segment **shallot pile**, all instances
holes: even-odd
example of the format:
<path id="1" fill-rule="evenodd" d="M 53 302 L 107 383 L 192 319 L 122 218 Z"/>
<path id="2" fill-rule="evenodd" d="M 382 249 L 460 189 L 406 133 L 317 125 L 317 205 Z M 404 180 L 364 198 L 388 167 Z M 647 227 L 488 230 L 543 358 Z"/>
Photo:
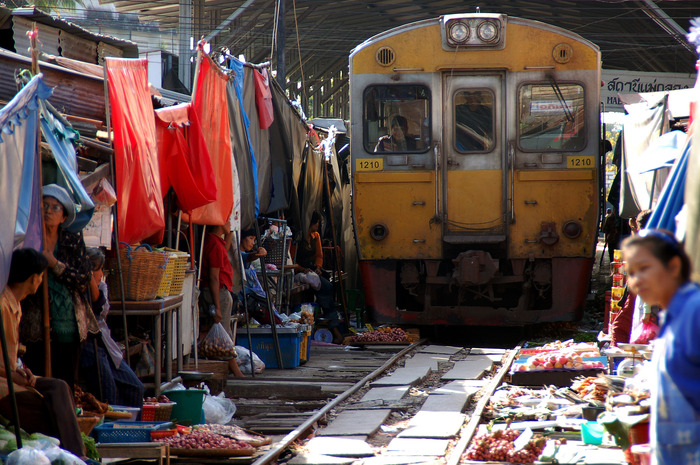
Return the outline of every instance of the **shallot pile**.
<path id="1" fill-rule="evenodd" d="M 545 439 L 540 437 L 531 439 L 522 449 L 515 450 L 514 442 L 521 432 L 509 429 L 504 430 L 498 430 L 475 437 L 465 454 L 464 458 L 468 460 L 487 461 L 496 461 L 520 464 L 531 464 L 535 462 L 540 455 L 545 445 Z"/>
<path id="2" fill-rule="evenodd" d="M 378 328 L 377 330 L 356 334 L 349 340 L 352 342 L 410 342 L 409 337 L 403 329 L 397 328 L 390 328 Z"/>
<path id="3" fill-rule="evenodd" d="M 182 436 L 174 436 L 155 440 L 158 442 L 168 443 L 171 448 L 182 449 L 253 449 L 251 445 L 245 442 L 232 439 L 203 430 L 197 430 Z"/>

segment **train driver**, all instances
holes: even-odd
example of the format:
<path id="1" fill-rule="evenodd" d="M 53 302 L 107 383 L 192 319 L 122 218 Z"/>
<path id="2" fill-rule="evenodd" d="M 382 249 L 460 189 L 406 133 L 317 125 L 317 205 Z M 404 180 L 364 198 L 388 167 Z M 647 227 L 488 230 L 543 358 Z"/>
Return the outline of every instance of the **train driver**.
<path id="1" fill-rule="evenodd" d="M 486 151 L 491 149 L 493 145 L 493 118 L 492 105 L 486 105 L 484 97 L 485 92 L 481 91 L 465 91 L 457 94 L 455 102 L 455 116 L 456 138 L 457 148 L 462 151 Z"/>
<path id="2" fill-rule="evenodd" d="M 408 135 L 408 121 L 405 117 L 398 115 L 394 115 L 389 118 L 390 124 L 390 134 L 380 137 L 376 146 L 374 152 L 397 152 L 416 151 L 416 140 Z"/>

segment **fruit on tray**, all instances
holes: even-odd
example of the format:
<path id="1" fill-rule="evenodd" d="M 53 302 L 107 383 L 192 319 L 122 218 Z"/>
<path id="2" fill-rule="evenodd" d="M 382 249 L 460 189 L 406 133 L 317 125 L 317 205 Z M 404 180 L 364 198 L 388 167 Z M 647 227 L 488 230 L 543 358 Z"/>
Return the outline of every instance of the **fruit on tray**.
<path id="1" fill-rule="evenodd" d="M 475 437 L 471 443 L 463 458 L 467 460 L 488 461 L 495 461 L 522 464 L 532 464 L 538 459 L 547 441 L 543 438 L 538 436 L 533 437 L 521 448 L 516 450 L 515 442 L 522 432 L 510 429 L 489 432 Z"/>
<path id="2" fill-rule="evenodd" d="M 557 352 L 534 355 L 528 358 L 526 362 L 517 366 L 516 371 L 534 371 L 560 369 L 574 369 L 579 370 L 604 368 L 604 364 L 599 361 L 593 361 L 575 351 L 571 352 Z"/>
<path id="3" fill-rule="evenodd" d="M 157 439 L 156 442 L 161 442 L 168 443 L 171 448 L 182 449 L 253 449 L 251 445 L 245 442 L 236 440 L 203 430 L 196 430 L 188 434 Z"/>
<path id="4" fill-rule="evenodd" d="M 403 329 L 399 328 L 383 327 L 375 330 L 357 334 L 351 337 L 350 342 L 410 342 L 410 337 Z"/>
<path id="5" fill-rule="evenodd" d="M 157 397 L 146 397 L 143 402 L 150 403 L 171 403 L 170 399 L 166 396 L 162 394 Z"/>

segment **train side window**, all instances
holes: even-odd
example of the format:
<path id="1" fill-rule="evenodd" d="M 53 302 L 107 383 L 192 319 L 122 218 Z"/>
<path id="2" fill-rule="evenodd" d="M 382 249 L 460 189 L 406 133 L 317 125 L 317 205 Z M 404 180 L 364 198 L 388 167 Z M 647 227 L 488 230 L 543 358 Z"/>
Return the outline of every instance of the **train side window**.
<path id="1" fill-rule="evenodd" d="M 585 131 L 584 90 L 582 86 L 577 84 L 553 83 L 543 83 L 541 84 L 528 84 L 521 86 L 518 97 L 519 107 L 519 145 L 523 150 L 538 151 L 579 151 L 585 147 Z"/>
<path id="2" fill-rule="evenodd" d="M 464 152 L 487 152 L 492 150 L 494 146 L 494 115 L 494 95 L 490 90 L 461 90 L 455 94 L 454 103 L 455 142 L 457 150 Z"/>
<path id="3" fill-rule="evenodd" d="M 429 88 L 422 85 L 376 85 L 365 88 L 363 101 L 364 135 L 363 139 L 366 152 L 419 153 L 427 151 L 431 147 L 430 96 Z"/>

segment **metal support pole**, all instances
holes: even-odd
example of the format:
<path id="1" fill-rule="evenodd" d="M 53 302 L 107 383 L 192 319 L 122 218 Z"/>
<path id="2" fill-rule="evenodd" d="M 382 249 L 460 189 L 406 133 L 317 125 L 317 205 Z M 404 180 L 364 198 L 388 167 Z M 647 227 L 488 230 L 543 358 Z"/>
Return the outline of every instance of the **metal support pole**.
<path id="1" fill-rule="evenodd" d="M 285 0 L 279 0 L 278 3 L 277 29 L 276 36 L 276 51 L 277 55 L 276 72 L 276 79 L 284 92 L 286 89 L 286 77 L 285 54 L 286 50 L 285 41 L 285 25 L 284 21 L 285 15 Z"/>
<path id="2" fill-rule="evenodd" d="M 241 290 L 243 297 L 243 305 L 246 322 L 246 332 L 248 341 L 251 375 L 254 379 L 255 374 L 252 345 L 252 339 L 250 331 L 249 321 L 250 319 L 245 290 L 245 270 L 241 252 L 240 251 L 240 241 L 239 230 L 234 231 L 237 245 L 237 253 L 240 270 Z"/>
<path id="3" fill-rule="evenodd" d="M 179 58 L 178 75 L 179 79 L 188 89 L 192 89 L 192 69 L 190 59 L 192 55 L 190 47 L 190 42 L 192 35 L 192 23 L 193 9 L 192 0 L 179 0 L 179 41 L 178 54 Z"/>
<path id="4" fill-rule="evenodd" d="M 331 190 L 330 192 L 329 178 L 327 166 L 327 161 L 323 155 L 322 159 L 323 167 L 324 181 L 328 204 L 328 209 L 330 221 L 332 238 L 332 245 L 333 249 L 332 254 L 334 258 L 334 274 L 337 272 L 334 284 L 334 288 L 337 289 L 340 295 L 340 300 L 345 318 L 346 324 L 349 325 L 350 321 L 349 316 L 340 265 L 340 260 L 337 251 L 336 231 L 333 212 Z"/>

